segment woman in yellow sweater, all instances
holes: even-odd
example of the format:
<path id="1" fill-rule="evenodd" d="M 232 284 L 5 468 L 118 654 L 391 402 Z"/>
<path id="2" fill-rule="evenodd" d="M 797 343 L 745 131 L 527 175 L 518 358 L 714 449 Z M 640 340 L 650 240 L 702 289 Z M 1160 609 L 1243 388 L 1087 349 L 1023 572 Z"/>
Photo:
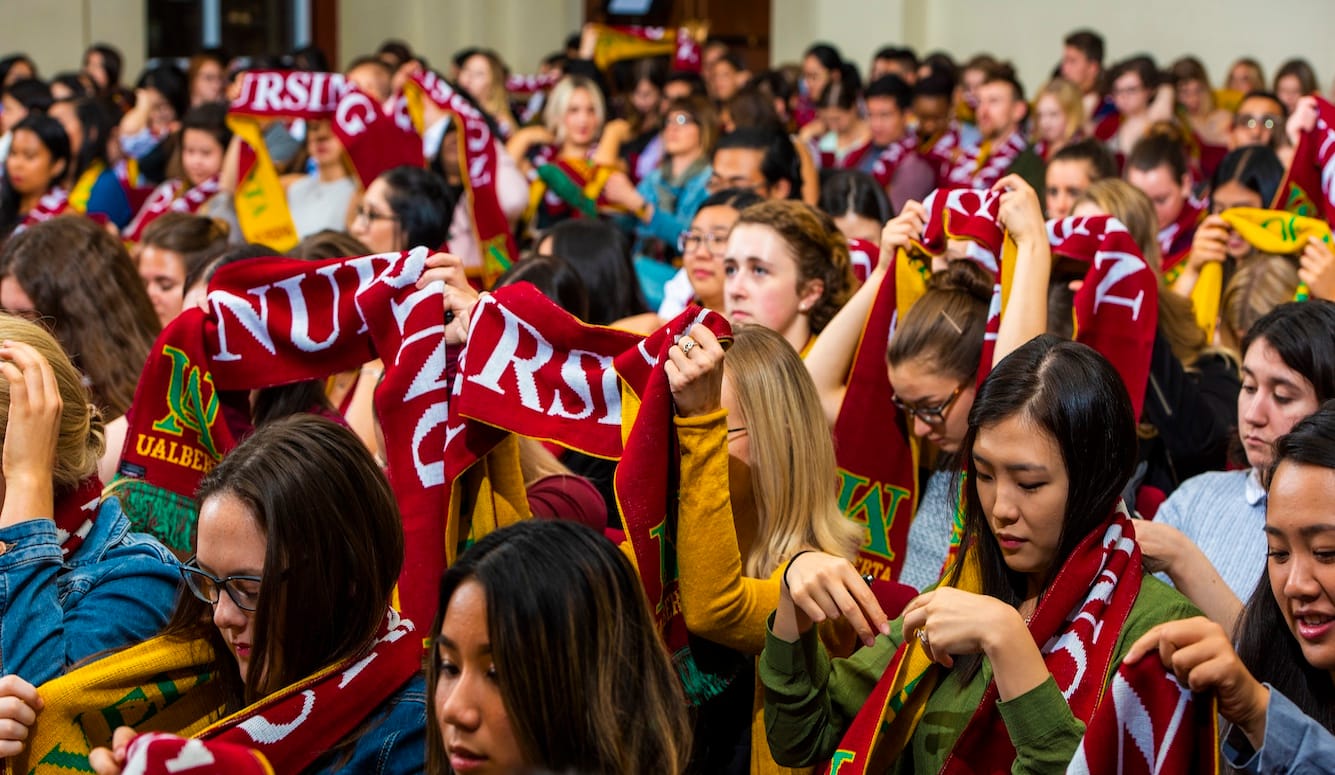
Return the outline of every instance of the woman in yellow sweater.
<path id="1" fill-rule="evenodd" d="M 813 549 L 852 559 L 862 538 L 860 528 L 841 514 L 836 500 L 834 449 L 815 388 L 799 356 L 780 334 L 761 326 L 738 326 L 723 369 L 723 348 L 702 325 L 672 349 L 668 373 L 678 414 L 676 422 L 681 451 L 681 488 L 677 544 L 682 611 L 689 632 L 745 656 L 748 669 L 734 679 L 732 694 L 704 704 L 696 728 L 697 763 L 703 772 L 790 772 L 773 763 L 766 744 L 755 689 L 753 662 L 765 643 L 766 619 L 778 601 L 782 567 L 798 552 Z M 854 645 L 849 630 L 829 631 L 828 646 L 837 653 L 849 653 Z M 743 757 L 749 741 L 749 766 Z"/>

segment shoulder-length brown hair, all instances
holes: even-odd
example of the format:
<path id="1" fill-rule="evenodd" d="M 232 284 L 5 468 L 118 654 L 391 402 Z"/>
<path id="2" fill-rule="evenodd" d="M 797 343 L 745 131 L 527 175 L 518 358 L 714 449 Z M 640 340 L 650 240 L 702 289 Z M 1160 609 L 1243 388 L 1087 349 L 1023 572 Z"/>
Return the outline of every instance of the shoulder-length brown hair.
<path id="1" fill-rule="evenodd" d="M 122 416 L 131 404 L 140 374 L 161 326 L 136 268 L 121 242 L 97 224 L 81 216 L 62 216 L 36 225 L 9 239 L 0 253 L 0 278 L 13 278 L 31 300 L 43 324 L 50 329 L 79 370 L 87 377 L 93 402 L 110 420 Z"/>
<path id="2" fill-rule="evenodd" d="M 682 774 L 689 758 L 690 728 L 680 681 L 658 633 L 638 576 L 627 558 L 606 539 L 589 528 L 568 521 L 529 520 L 489 534 L 468 551 L 443 575 L 433 636 L 438 637 L 455 590 L 468 581 L 478 583 L 486 595 L 487 627 L 501 697 L 525 764 L 555 772 Z M 433 638 L 432 654 L 427 658 L 427 773 L 450 773 L 440 737 L 436 695 L 440 669 Z"/>
<path id="3" fill-rule="evenodd" d="M 165 632 L 188 640 L 207 639 L 213 646 L 231 712 L 344 659 L 361 655 L 371 647 L 386 616 L 392 592 L 403 564 L 404 539 L 399 509 L 383 473 L 359 438 L 348 427 L 305 413 L 274 421 L 257 429 L 204 478 L 196 495 L 200 503 L 225 494 L 245 504 L 267 541 L 255 623 L 254 660 L 243 684 L 236 666 L 211 619 L 212 609 L 184 589 Z"/>

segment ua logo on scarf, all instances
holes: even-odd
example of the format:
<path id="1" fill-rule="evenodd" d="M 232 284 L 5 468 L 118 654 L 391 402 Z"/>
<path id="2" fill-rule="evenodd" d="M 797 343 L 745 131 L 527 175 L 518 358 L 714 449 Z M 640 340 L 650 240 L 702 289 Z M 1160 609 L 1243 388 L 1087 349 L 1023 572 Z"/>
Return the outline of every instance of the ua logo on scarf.
<path id="1" fill-rule="evenodd" d="M 217 418 L 219 403 L 211 374 L 202 374 L 200 367 L 191 365 L 189 357 L 183 350 L 169 346 L 163 346 L 163 354 L 170 358 L 172 370 L 166 395 L 169 414 L 151 425 L 154 430 L 180 437 L 186 428 L 198 434 L 200 443 L 216 460 L 220 460 L 222 455 L 212 436 L 211 428 Z M 206 399 L 202 387 L 206 384 L 208 388 Z"/>

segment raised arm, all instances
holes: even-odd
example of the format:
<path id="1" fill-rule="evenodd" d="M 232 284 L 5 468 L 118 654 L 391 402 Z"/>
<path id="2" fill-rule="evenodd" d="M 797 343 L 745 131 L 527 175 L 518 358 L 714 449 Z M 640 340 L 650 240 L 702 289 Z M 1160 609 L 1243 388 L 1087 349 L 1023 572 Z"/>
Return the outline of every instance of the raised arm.
<path id="1" fill-rule="evenodd" d="M 1016 244 L 1017 253 L 1009 298 L 1001 321 L 993 359 L 993 366 L 1018 347 L 1047 330 L 1047 293 L 1052 261 L 1045 224 L 1036 192 L 1019 175 L 1007 175 L 993 185 L 993 189 L 1003 191 L 999 212 L 999 220 Z"/>
<path id="2" fill-rule="evenodd" d="M 895 257 L 900 248 L 907 248 L 912 238 L 921 235 L 927 215 L 922 205 L 914 200 L 906 203 L 900 214 L 886 224 L 882 232 L 879 261 L 865 283 L 839 311 L 817 338 L 804 362 L 816 385 L 828 423 L 833 426 L 838 416 L 846 389 L 846 383 L 860 336 L 874 301 L 887 274 L 894 270 Z"/>

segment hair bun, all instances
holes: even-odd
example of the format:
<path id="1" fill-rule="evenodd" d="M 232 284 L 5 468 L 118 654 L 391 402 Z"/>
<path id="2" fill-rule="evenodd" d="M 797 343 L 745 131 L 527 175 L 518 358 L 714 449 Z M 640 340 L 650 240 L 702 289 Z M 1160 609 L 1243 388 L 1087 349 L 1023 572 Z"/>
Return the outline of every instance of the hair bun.
<path id="1" fill-rule="evenodd" d="M 946 270 L 934 273 L 928 282 L 929 290 L 952 291 L 966 294 L 985 304 L 990 304 L 996 281 L 987 270 L 971 259 L 949 260 Z"/>

